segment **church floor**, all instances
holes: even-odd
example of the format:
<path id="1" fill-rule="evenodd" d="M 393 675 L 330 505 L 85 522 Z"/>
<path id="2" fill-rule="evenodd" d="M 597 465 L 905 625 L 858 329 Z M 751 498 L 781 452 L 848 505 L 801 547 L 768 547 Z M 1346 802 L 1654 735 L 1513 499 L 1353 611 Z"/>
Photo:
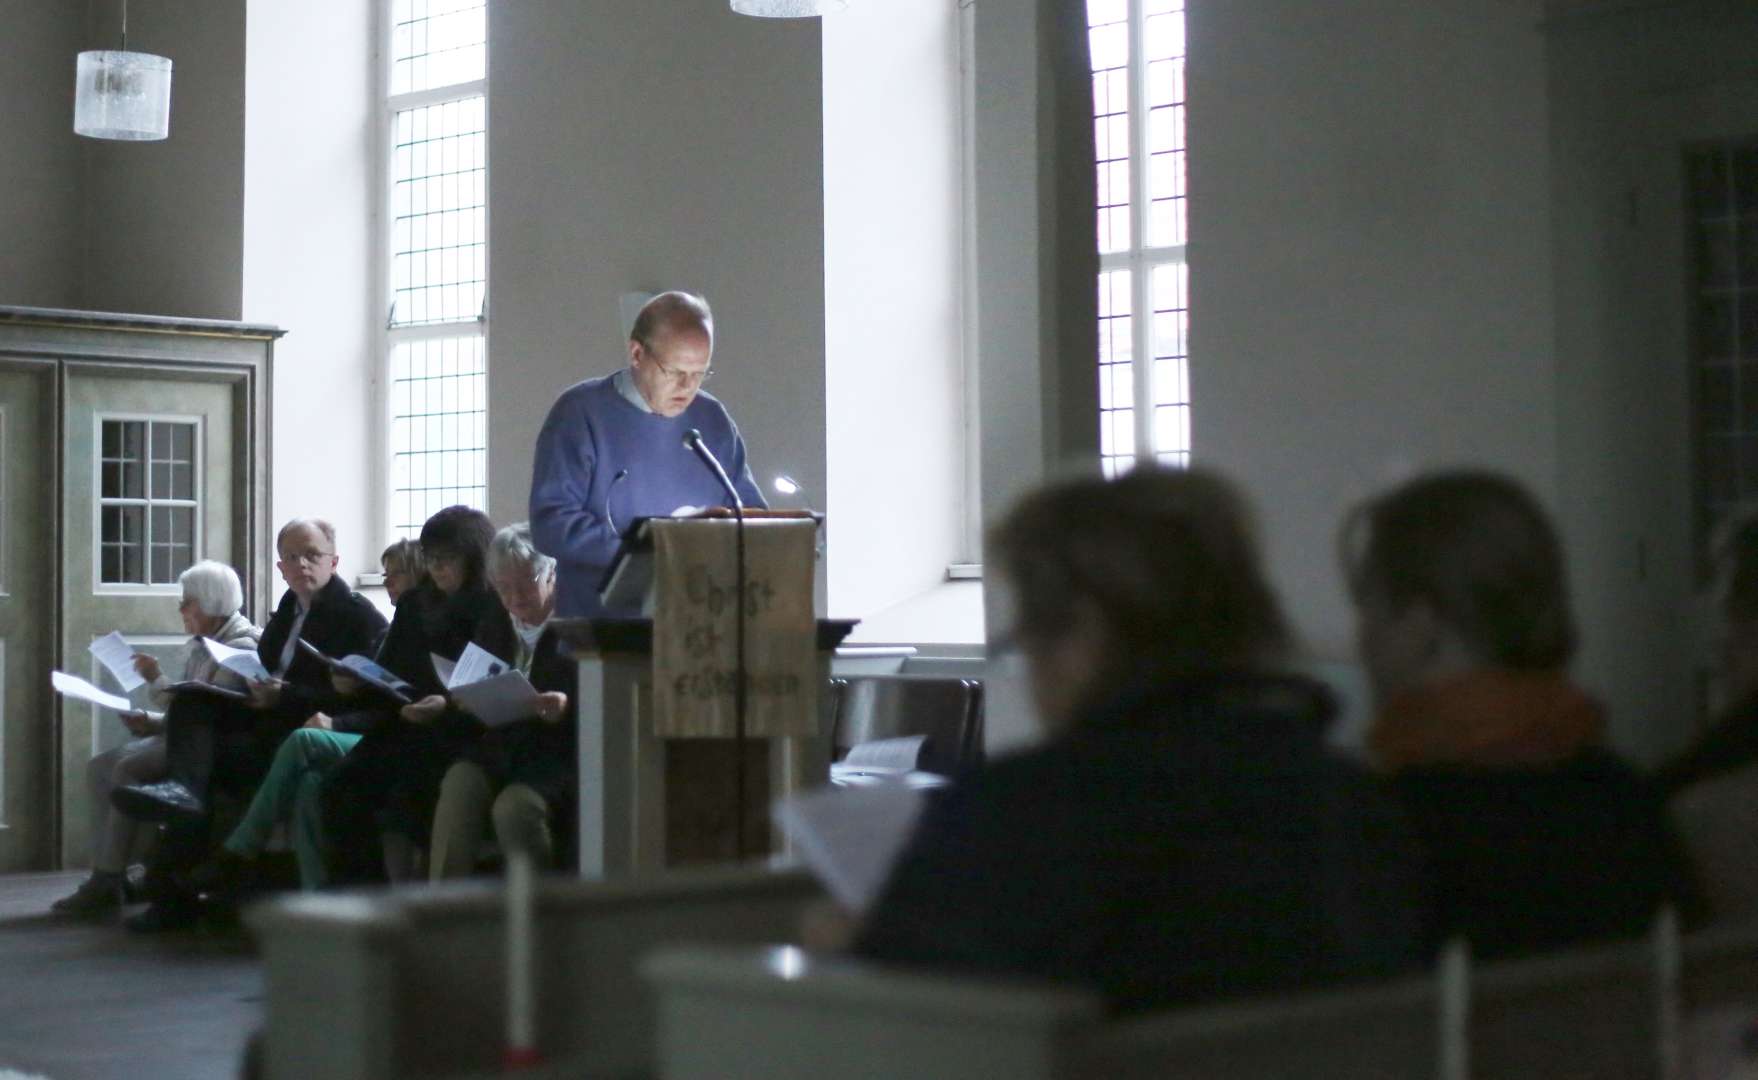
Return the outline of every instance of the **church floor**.
<path id="1" fill-rule="evenodd" d="M 58 1080 L 117 1077 L 189 1080 L 237 1076 L 245 1040 L 262 1021 L 262 975 L 245 936 L 201 932 L 146 936 L 131 933 L 114 920 L 91 924 L 49 915 L 49 903 L 72 890 L 85 875 L 79 872 L 0 876 L 0 1079 L 8 1069 Z"/>

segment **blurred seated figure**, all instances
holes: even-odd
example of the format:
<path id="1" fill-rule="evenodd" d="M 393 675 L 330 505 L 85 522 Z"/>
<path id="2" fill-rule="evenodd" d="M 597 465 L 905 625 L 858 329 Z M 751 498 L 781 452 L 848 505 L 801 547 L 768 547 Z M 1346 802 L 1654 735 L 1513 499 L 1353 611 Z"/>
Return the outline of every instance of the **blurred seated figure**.
<path id="1" fill-rule="evenodd" d="M 1758 860 L 1752 859 L 1754 840 L 1758 840 L 1758 512 L 1732 518 L 1718 533 L 1712 545 L 1714 604 L 1721 648 L 1718 718 L 1697 742 L 1655 771 L 1655 783 L 1671 801 L 1672 815 L 1700 872 L 1709 912 L 1719 918 L 1758 916 Z"/>
<path id="2" fill-rule="evenodd" d="M 506 611 L 499 641 L 478 642 L 496 656 L 507 657 L 539 693 L 533 716 L 491 729 L 444 776 L 433 822 L 429 870 L 434 881 L 473 873 L 486 824 L 492 820 L 496 841 L 504 855 L 519 851 L 530 855 L 539 869 L 553 868 L 557 860 L 553 821 L 574 806 L 577 788 L 575 709 L 578 667 L 550 628 L 556 600 L 556 562 L 534 548 L 528 524 L 520 523 L 500 530 L 490 547 L 487 562 L 488 579 Z"/>
<path id="3" fill-rule="evenodd" d="M 120 717 L 134 738 L 119 746 L 93 756 L 86 772 L 92 800 L 91 874 L 75 893 L 54 902 L 54 911 L 90 916 L 113 910 L 121 904 L 124 879 L 131 853 L 141 850 L 150 830 L 112 807 L 110 793 L 117 787 L 163 780 L 166 775 L 164 712 L 171 704 L 170 683 L 156 659 L 143 653 L 133 656 L 134 668 L 149 682 L 153 711 L 125 713 Z M 198 639 L 206 636 L 232 648 L 255 648 L 262 631 L 241 613 L 244 596 L 239 576 L 230 566 L 210 560 L 193 564 L 178 577 L 182 593 L 178 609 L 185 632 L 192 635 L 181 681 L 210 683 L 238 691 L 246 689 L 243 678 L 220 667 Z"/>
<path id="4" fill-rule="evenodd" d="M 1694 899 L 1684 859 L 1655 796 L 1629 765 L 1603 744 L 1604 712 L 1566 673 L 1577 644 L 1560 544 L 1545 513 L 1530 494 L 1510 478 L 1488 472 L 1454 471 L 1421 476 L 1352 510 L 1340 535 L 1346 574 L 1358 616 L 1358 642 L 1378 706 L 1368 745 L 1379 767 L 1389 774 L 1430 858 L 1443 936 L 1464 935 L 1481 958 L 1528 953 L 1602 939 L 1641 935 L 1663 901 Z"/>
<path id="5" fill-rule="evenodd" d="M 1718 532 L 1712 547 L 1714 604 L 1721 648 L 1719 697 L 1722 704 L 1716 721 L 1702 739 L 1655 771 L 1656 784 L 1669 796 L 1699 782 L 1734 772 L 1758 761 L 1758 513 L 1750 513 L 1732 520 Z"/>
<path id="6" fill-rule="evenodd" d="M 1038 748 L 999 758 L 931 797 L 918 828 L 854 941 L 854 952 L 875 960 L 979 974 L 1031 976 L 1094 986 L 1121 1010 L 1276 992 L 1394 973 L 1421 962 L 1425 917 L 1414 840 L 1377 780 L 1326 752 L 1323 741 L 1332 703 L 1319 685 L 1281 672 L 1288 636 L 1278 604 L 1264 578 L 1246 504 L 1215 474 L 1141 466 L 1117 480 L 1084 479 L 1057 483 L 1029 496 L 996 528 L 989 551 L 1013 590 L 1017 639 L 1028 663 L 1033 694 L 1050 737 Z"/>

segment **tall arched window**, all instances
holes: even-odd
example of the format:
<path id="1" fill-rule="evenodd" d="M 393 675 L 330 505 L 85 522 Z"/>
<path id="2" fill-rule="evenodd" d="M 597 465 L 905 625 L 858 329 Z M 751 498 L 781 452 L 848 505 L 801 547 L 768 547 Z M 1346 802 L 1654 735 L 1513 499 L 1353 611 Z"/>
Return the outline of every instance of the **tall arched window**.
<path id="1" fill-rule="evenodd" d="M 1142 459 L 1187 465 L 1191 452 L 1188 362 L 1189 282 L 1186 260 L 1185 0 L 1088 0 L 1087 7 L 1093 75 L 1098 205 L 1100 351 L 1098 359 L 1102 462 L 1109 476 Z"/>
<path id="2" fill-rule="evenodd" d="M 391 536 L 415 537 L 428 515 L 450 504 L 486 507 L 486 304 L 487 300 L 486 11 L 485 0 L 386 0 L 388 35 L 385 134 L 386 190 L 385 279 L 388 292 L 386 338 L 389 437 L 388 525 Z"/>

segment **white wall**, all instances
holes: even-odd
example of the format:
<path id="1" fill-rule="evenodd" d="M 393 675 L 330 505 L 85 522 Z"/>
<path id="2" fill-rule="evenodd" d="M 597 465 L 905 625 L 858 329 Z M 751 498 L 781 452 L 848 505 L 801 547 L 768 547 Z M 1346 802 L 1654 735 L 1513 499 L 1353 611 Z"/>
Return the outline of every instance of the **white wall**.
<path id="1" fill-rule="evenodd" d="M 1350 649 L 1350 619 L 1336 569 L 1334 530 L 1345 505 L 1414 467 L 1470 462 L 1511 470 L 1555 503 L 1558 396 L 1553 336 L 1546 102 L 1542 42 L 1535 3 L 1354 1 L 1317 5 L 1288 0 L 1195 3 L 1190 10 L 1192 373 L 1194 457 L 1242 482 L 1261 514 L 1272 571 L 1298 629 L 1316 652 L 1340 657 Z"/>
<path id="2" fill-rule="evenodd" d="M 960 557 L 964 487 L 961 97 L 957 8 L 953 0 L 896 0 L 861 4 L 823 20 L 825 337 L 828 485 L 819 508 L 828 511 L 827 559 L 830 614 L 864 619 L 926 593 L 938 593 L 948 565 Z M 918 618 L 899 610 L 885 632 L 911 641 L 943 633 L 944 613 L 926 596 Z"/>
<path id="3" fill-rule="evenodd" d="M 25 0 L 0 0 L 0 129 L 0 237 L 0 304 L 72 308 L 78 304 L 82 229 L 82 140 L 72 132 L 75 58 L 83 36 L 85 14 L 79 5 Z"/>
<path id="4" fill-rule="evenodd" d="M 290 332 L 276 346 L 273 431 L 272 521 L 309 514 L 326 517 L 336 525 L 344 575 L 376 570 L 384 539 L 382 521 L 372 510 L 374 481 L 385 468 L 372 435 L 379 416 L 379 383 L 383 373 L 376 316 L 377 282 L 373 245 L 379 224 L 374 168 L 377 152 L 372 6 L 353 0 L 249 0 L 244 164 L 242 318 L 281 326 Z M 313 57 L 322 57 L 322 78 L 312 78 Z"/>
<path id="5" fill-rule="evenodd" d="M 1057 472 L 1073 467 L 1096 468 L 1098 451 L 1096 249 L 1092 208 L 1095 204 L 1090 84 L 1083 5 L 1047 1 L 979 0 L 976 12 L 976 209 L 982 518 L 986 525 L 1003 515 L 1020 495 Z M 986 677 L 986 740 L 991 752 L 1026 742 L 1038 733 L 1017 663 L 992 662 Z M 991 570 L 983 592 L 986 632 L 991 639 L 1011 625 L 1007 594 Z"/>
<path id="6" fill-rule="evenodd" d="M 205 0 L 158 0 L 136 5 L 129 19 L 129 49 L 168 56 L 174 63 L 169 139 L 137 144 L 91 141 L 86 143 L 84 283 L 81 306 L 97 310 L 233 319 L 241 315 L 244 180 L 245 4 Z M 117 48 L 119 7 L 94 1 L 84 41 L 87 48 Z"/>
<path id="7" fill-rule="evenodd" d="M 1697 689 L 1694 667 L 1713 660 L 1691 628 L 1696 623 L 1689 381 L 1686 238 L 1681 147 L 1696 140 L 1758 136 L 1758 7 L 1689 1 L 1636 8 L 1578 4 L 1546 28 L 1551 94 L 1559 420 L 1559 508 L 1570 553 L 1585 644 L 1578 671 L 1613 704 L 1613 730 L 1619 744 L 1647 758 L 1666 753 L 1690 737 Z"/>
<path id="8" fill-rule="evenodd" d="M 757 473 L 788 472 L 813 491 L 825 491 L 823 183 L 820 28 L 815 21 L 763 20 L 733 15 L 723 0 L 580 4 L 570 0 L 520 0 L 490 5 L 490 505 L 497 521 L 525 518 L 533 442 L 554 397 L 567 386 L 627 362 L 616 298 L 626 291 L 681 287 L 703 292 L 716 309 L 715 394 L 725 401 L 745 435 Z"/>

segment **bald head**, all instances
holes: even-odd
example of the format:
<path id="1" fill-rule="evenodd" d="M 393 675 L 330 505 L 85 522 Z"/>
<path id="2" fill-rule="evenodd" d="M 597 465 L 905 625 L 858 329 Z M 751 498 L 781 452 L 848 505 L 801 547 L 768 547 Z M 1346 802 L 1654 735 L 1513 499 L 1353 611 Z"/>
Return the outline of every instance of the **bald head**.
<path id="1" fill-rule="evenodd" d="M 637 389 L 654 413 L 666 417 L 680 416 L 694 401 L 704 381 L 710 376 L 713 347 L 713 317 L 708 305 L 700 296 L 673 290 L 654 297 L 642 308 L 632 328 L 629 349 L 630 371 Z"/>
<path id="2" fill-rule="evenodd" d="M 688 292 L 675 290 L 661 293 L 649 300 L 638 313 L 630 333 L 630 340 L 649 349 L 657 348 L 661 339 L 670 334 L 703 335 L 712 343 L 713 335 L 713 314 L 705 298 Z"/>

